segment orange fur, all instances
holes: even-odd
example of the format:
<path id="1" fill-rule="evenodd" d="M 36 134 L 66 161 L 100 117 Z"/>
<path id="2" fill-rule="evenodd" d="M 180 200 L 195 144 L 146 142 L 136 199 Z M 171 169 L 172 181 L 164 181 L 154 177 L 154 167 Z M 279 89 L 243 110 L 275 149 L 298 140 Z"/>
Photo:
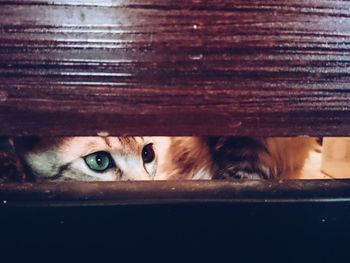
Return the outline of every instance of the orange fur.
<path id="1" fill-rule="evenodd" d="M 81 160 L 85 156 L 94 152 L 103 151 L 109 152 L 117 159 L 124 160 L 125 156 L 131 156 L 130 162 L 136 164 L 124 166 L 128 168 L 115 167 L 118 176 L 113 175 L 114 171 L 108 171 L 109 176 L 104 179 L 98 175 L 90 174 L 90 178 L 86 180 L 112 180 L 145 180 L 159 180 L 243 178 L 259 179 L 264 178 L 298 178 L 298 177 L 310 150 L 315 146 L 315 139 L 306 137 L 281 138 L 220 137 L 92 137 L 65 137 L 61 138 L 40 138 L 34 141 L 16 140 L 16 148 L 29 167 L 39 176 L 43 178 L 50 178 L 51 174 L 62 172 L 61 166 L 65 166 L 66 170 L 63 177 L 75 180 L 85 180 L 83 175 L 91 172 Z M 150 142 L 154 144 L 157 157 L 156 163 L 157 167 L 154 175 L 148 176 L 141 161 L 134 161 L 140 159 L 140 153 L 145 144 Z M 43 164 L 40 160 L 44 160 L 48 163 Z M 212 139 L 216 143 L 211 143 Z"/>

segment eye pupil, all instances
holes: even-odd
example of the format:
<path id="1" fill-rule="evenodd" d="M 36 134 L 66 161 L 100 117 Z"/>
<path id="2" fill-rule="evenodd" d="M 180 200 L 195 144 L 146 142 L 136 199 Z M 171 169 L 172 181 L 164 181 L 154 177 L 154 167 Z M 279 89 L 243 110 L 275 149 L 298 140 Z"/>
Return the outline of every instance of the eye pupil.
<path id="1" fill-rule="evenodd" d="M 152 144 L 148 144 L 145 146 L 144 147 L 142 151 L 142 158 L 144 163 L 148 163 L 152 162 L 155 158 L 155 155 Z"/>
<path id="2" fill-rule="evenodd" d="M 103 162 L 103 161 L 100 155 L 97 155 L 96 158 L 96 162 L 100 167 L 101 165 Z"/>

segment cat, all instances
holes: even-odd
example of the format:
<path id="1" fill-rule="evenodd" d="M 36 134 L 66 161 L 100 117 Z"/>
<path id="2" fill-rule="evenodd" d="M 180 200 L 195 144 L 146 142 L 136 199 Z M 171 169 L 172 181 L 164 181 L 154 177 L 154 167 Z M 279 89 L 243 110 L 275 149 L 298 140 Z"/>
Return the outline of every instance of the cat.
<path id="1" fill-rule="evenodd" d="M 52 138 L 48 137 L 26 138 L 15 138 L 15 147 L 26 168 L 36 181 L 46 179 L 53 180 L 106 181 L 141 180 L 222 179 L 260 179 L 283 178 L 297 178 L 310 151 L 315 146 L 315 139 L 306 137 L 288 138 L 221 137 L 66 137 Z"/>
<path id="2" fill-rule="evenodd" d="M 26 169 L 27 173 L 31 175 L 30 180 L 40 180 L 47 179 L 59 181 L 67 180 L 90 181 L 112 181 L 135 180 L 164 180 L 187 179 L 210 179 L 213 169 L 208 147 L 202 139 L 194 137 L 60 137 L 56 138 L 44 137 L 22 137 L 14 140 L 16 150 Z"/>

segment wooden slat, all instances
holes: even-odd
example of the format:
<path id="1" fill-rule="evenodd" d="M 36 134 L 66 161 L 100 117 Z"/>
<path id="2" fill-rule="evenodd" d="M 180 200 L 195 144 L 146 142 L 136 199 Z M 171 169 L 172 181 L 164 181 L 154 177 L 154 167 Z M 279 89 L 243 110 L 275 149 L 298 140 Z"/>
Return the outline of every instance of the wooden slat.
<path id="1" fill-rule="evenodd" d="M 298 135 L 350 135 L 350 42 L 350 1 L 289 0 L 273 1 L 214 0 L 210 1 L 161 1 L 157 0 L 131 1 L 6 0 L 0 2 L 0 135 L 93 135 L 103 132 L 116 135 L 259 135 L 263 136 Z"/>
<path id="2" fill-rule="evenodd" d="M 210 202 L 223 203 L 229 202 L 238 203 L 276 203 L 281 203 L 291 202 L 295 203 L 306 202 L 350 202 L 350 180 L 269 180 L 263 181 L 245 180 L 228 181 L 224 180 L 210 181 L 166 181 L 132 182 L 59 182 L 15 183 L 0 183 L 0 208 L 16 206 L 24 207 L 49 206 L 56 205 L 60 206 L 71 205 L 78 206 L 90 204 L 97 205 L 141 204 L 186 203 L 206 203 Z"/>

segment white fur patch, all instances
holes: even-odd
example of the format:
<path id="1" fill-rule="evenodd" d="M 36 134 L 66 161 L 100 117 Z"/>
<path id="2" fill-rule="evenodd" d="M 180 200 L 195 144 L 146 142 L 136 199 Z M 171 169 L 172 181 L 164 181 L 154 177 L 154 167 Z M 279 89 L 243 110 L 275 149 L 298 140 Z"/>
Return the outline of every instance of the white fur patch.
<path id="1" fill-rule="evenodd" d="M 25 159 L 27 163 L 31 166 L 33 172 L 36 176 L 44 178 L 48 178 L 56 174 L 59 170 L 59 158 L 57 155 L 57 151 L 53 150 L 49 151 L 48 151 L 36 153 L 29 153 L 25 155 Z"/>
<path id="2" fill-rule="evenodd" d="M 212 179 L 212 175 L 208 169 L 203 169 L 205 168 L 201 169 L 194 175 L 192 179 L 195 180 L 208 180 Z"/>

